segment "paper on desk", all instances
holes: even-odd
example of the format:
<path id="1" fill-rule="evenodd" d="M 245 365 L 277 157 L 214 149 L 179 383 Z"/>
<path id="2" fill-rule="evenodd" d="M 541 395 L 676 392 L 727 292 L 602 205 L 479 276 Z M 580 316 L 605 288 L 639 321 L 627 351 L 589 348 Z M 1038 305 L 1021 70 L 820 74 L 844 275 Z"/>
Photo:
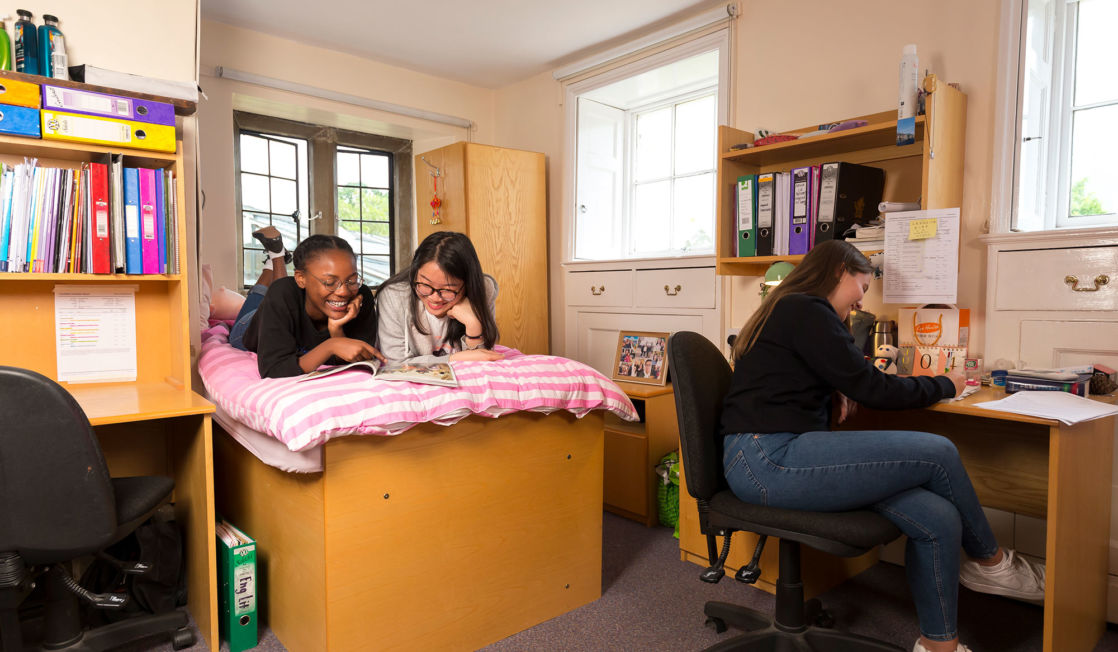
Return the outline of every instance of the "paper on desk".
<path id="1" fill-rule="evenodd" d="M 948 403 L 961 400 L 964 398 L 968 397 L 979 391 L 980 387 L 979 385 L 966 385 L 960 394 L 951 398 L 941 399 L 940 403 Z"/>
<path id="2" fill-rule="evenodd" d="M 94 382 L 135 381 L 137 377 L 137 355 L 135 293 L 138 286 L 99 286 L 57 285 L 55 289 L 55 326 L 58 380 L 72 382 Z"/>
<path id="3" fill-rule="evenodd" d="M 1068 425 L 1112 415 L 1118 414 L 1118 406 L 1097 401 L 1060 391 L 1022 391 L 1013 394 L 1004 399 L 975 404 L 976 407 L 1058 420 Z"/>
<path id="4" fill-rule="evenodd" d="M 883 293 L 883 303 L 956 303 L 957 296 L 959 235 L 960 212 L 958 208 L 889 213 L 885 219 L 885 255 Z M 913 223 L 926 227 L 914 229 L 920 233 L 913 232 Z M 933 228 L 928 220 L 935 220 Z"/>

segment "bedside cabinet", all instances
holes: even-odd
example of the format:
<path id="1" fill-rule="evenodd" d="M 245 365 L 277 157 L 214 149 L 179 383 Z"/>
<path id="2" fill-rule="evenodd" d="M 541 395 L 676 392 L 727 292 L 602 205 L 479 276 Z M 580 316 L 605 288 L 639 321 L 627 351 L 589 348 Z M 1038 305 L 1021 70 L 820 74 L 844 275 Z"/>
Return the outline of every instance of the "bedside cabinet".
<path id="1" fill-rule="evenodd" d="M 604 429 L 604 510 L 651 526 L 658 523 L 657 483 L 661 481 L 654 468 L 664 455 L 679 448 L 678 430 L 672 385 L 660 386 L 618 382 L 618 386 L 623 390 L 644 417 L 639 423 L 624 421 L 607 412 Z"/>

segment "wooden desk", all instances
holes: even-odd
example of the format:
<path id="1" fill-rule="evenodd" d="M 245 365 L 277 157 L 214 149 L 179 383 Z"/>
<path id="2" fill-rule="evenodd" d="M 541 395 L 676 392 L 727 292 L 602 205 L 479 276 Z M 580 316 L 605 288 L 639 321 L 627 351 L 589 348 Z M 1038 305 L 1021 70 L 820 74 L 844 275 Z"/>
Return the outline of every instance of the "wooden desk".
<path id="1" fill-rule="evenodd" d="M 626 422 L 611 413 L 606 413 L 604 429 L 604 464 L 603 501 L 605 510 L 652 526 L 659 523 L 657 488 L 660 478 L 655 471 L 655 467 L 663 456 L 680 448 L 673 389 L 670 383 L 662 386 L 618 381 L 618 385 L 635 404 L 643 402 L 645 419 L 640 422 Z"/>
<path id="2" fill-rule="evenodd" d="M 217 650 L 219 642 L 217 608 L 215 525 L 211 416 L 215 406 L 190 390 L 163 383 L 118 383 L 110 384 L 69 385 L 66 389 L 74 396 L 96 430 L 111 476 L 168 475 L 175 480 L 174 500 L 176 516 L 183 533 L 189 610 L 202 636 L 211 649 Z"/>
<path id="3" fill-rule="evenodd" d="M 1044 611 L 1044 652 L 1092 651 L 1105 629 L 1114 418 L 1106 418 L 1068 426 L 1057 421 L 983 409 L 974 404 L 1006 397 L 1001 389 L 983 388 L 976 394 L 957 402 L 937 404 L 924 410 L 889 412 L 861 411 L 844 429 L 890 428 L 932 432 L 948 437 L 956 444 L 983 505 L 1047 519 L 1046 563 L 1047 577 Z"/>

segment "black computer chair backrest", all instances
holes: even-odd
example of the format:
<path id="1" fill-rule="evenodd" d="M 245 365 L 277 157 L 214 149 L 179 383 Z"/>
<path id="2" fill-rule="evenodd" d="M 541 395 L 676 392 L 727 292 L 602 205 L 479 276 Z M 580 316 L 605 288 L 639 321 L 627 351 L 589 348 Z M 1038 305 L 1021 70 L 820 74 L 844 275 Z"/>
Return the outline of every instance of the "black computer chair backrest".
<path id="1" fill-rule="evenodd" d="M 98 441 L 83 410 L 66 390 L 41 374 L 20 368 L 0 366 L 0 552 L 17 552 L 30 564 L 63 561 L 100 549 L 111 542 L 117 523 L 112 483 Z"/>
<path id="2" fill-rule="evenodd" d="M 719 431 L 724 399 L 729 389 L 732 373 L 730 366 L 715 345 L 704 337 L 694 332 L 682 331 L 671 335 L 668 345 L 669 368 L 672 376 L 687 489 L 694 498 L 706 501 L 726 486 L 722 470 L 722 449 Z"/>

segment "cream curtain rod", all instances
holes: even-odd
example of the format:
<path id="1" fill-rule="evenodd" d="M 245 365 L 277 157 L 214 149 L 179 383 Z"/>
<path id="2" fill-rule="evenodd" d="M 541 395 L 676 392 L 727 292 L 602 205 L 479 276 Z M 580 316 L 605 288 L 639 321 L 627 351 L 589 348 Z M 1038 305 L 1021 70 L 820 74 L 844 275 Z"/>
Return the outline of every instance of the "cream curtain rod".
<path id="1" fill-rule="evenodd" d="M 371 99 L 363 97 L 241 71 L 221 66 L 217 66 L 214 71 L 217 77 L 296 93 L 308 96 L 360 106 L 372 109 L 463 128 L 468 130 L 473 128 L 473 122 L 468 119 Z"/>

